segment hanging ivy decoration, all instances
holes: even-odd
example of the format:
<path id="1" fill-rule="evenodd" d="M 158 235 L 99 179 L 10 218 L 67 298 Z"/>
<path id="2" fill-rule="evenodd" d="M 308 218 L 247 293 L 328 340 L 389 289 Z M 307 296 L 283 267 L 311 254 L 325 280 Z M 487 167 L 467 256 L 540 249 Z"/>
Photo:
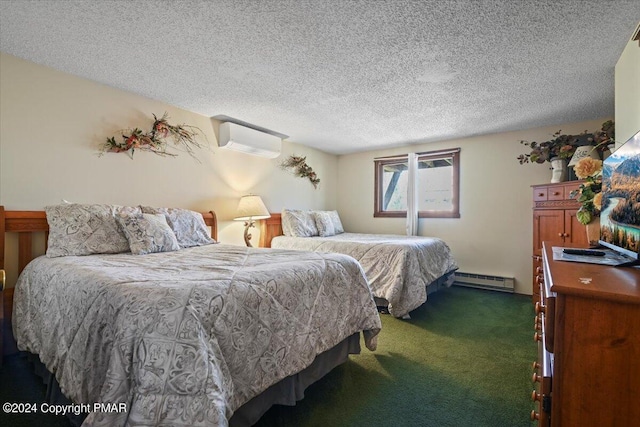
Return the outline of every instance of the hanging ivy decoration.
<path id="1" fill-rule="evenodd" d="M 313 170 L 306 162 L 306 157 L 291 155 L 286 159 L 282 161 L 280 165 L 282 169 L 289 170 L 295 175 L 302 178 L 308 178 L 316 190 L 320 181 L 317 175 Z"/>

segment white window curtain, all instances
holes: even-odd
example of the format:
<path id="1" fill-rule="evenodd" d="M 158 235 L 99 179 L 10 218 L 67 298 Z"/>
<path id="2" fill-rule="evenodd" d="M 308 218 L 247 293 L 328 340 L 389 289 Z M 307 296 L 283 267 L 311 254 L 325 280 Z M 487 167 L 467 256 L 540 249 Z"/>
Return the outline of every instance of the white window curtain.
<path id="1" fill-rule="evenodd" d="M 418 157 L 416 153 L 408 153 L 408 172 L 407 179 L 408 177 L 407 192 L 407 201 L 406 232 L 408 236 L 414 236 L 418 234 L 418 210 L 417 183 L 418 161 Z"/>

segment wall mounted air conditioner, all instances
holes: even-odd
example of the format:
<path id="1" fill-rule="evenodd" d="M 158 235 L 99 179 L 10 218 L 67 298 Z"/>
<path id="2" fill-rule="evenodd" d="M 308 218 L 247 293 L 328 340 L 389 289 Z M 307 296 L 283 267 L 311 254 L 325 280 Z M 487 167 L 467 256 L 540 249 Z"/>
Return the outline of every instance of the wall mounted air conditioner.
<path id="1" fill-rule="evenodd" d="M 219 128 L 219 147 L 262 157 L 275 158 L 280 156 L 282 140 L 280 137 L 266 133 L 244 126 L 229 122 L 222 122 Z"/>

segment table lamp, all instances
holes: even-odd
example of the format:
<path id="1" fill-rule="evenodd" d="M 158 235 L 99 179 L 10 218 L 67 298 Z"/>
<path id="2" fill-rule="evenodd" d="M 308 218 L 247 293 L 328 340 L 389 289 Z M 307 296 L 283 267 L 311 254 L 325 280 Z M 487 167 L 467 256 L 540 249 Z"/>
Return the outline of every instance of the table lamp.
<path id="1" fill-rule="evenodd" d="M 260 196 L 249 194 L 241 198 L 239 202 L 234 220 L 240 221 L 244 221 L 245 228 L 244 233 L 244 239 L 247 246 L 252 247 L 250 240 L 252 236 L 249 232 L 249 229 L 255 226 L 255 220 L 265 219 L 271 216 Z"/>

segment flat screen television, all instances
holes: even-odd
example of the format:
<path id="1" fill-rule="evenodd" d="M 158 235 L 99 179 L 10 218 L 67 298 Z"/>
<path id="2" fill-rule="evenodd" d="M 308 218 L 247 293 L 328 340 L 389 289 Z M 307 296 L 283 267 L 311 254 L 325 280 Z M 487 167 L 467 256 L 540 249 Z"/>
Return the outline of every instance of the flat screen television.
<path id="1" fill-rule="evenodd" d="M 632 258 L 638 261 L 640 250 L 640 131 L 639 131 L 603 161 L 602 209 L 600 219 L 600 244 Z"/>

